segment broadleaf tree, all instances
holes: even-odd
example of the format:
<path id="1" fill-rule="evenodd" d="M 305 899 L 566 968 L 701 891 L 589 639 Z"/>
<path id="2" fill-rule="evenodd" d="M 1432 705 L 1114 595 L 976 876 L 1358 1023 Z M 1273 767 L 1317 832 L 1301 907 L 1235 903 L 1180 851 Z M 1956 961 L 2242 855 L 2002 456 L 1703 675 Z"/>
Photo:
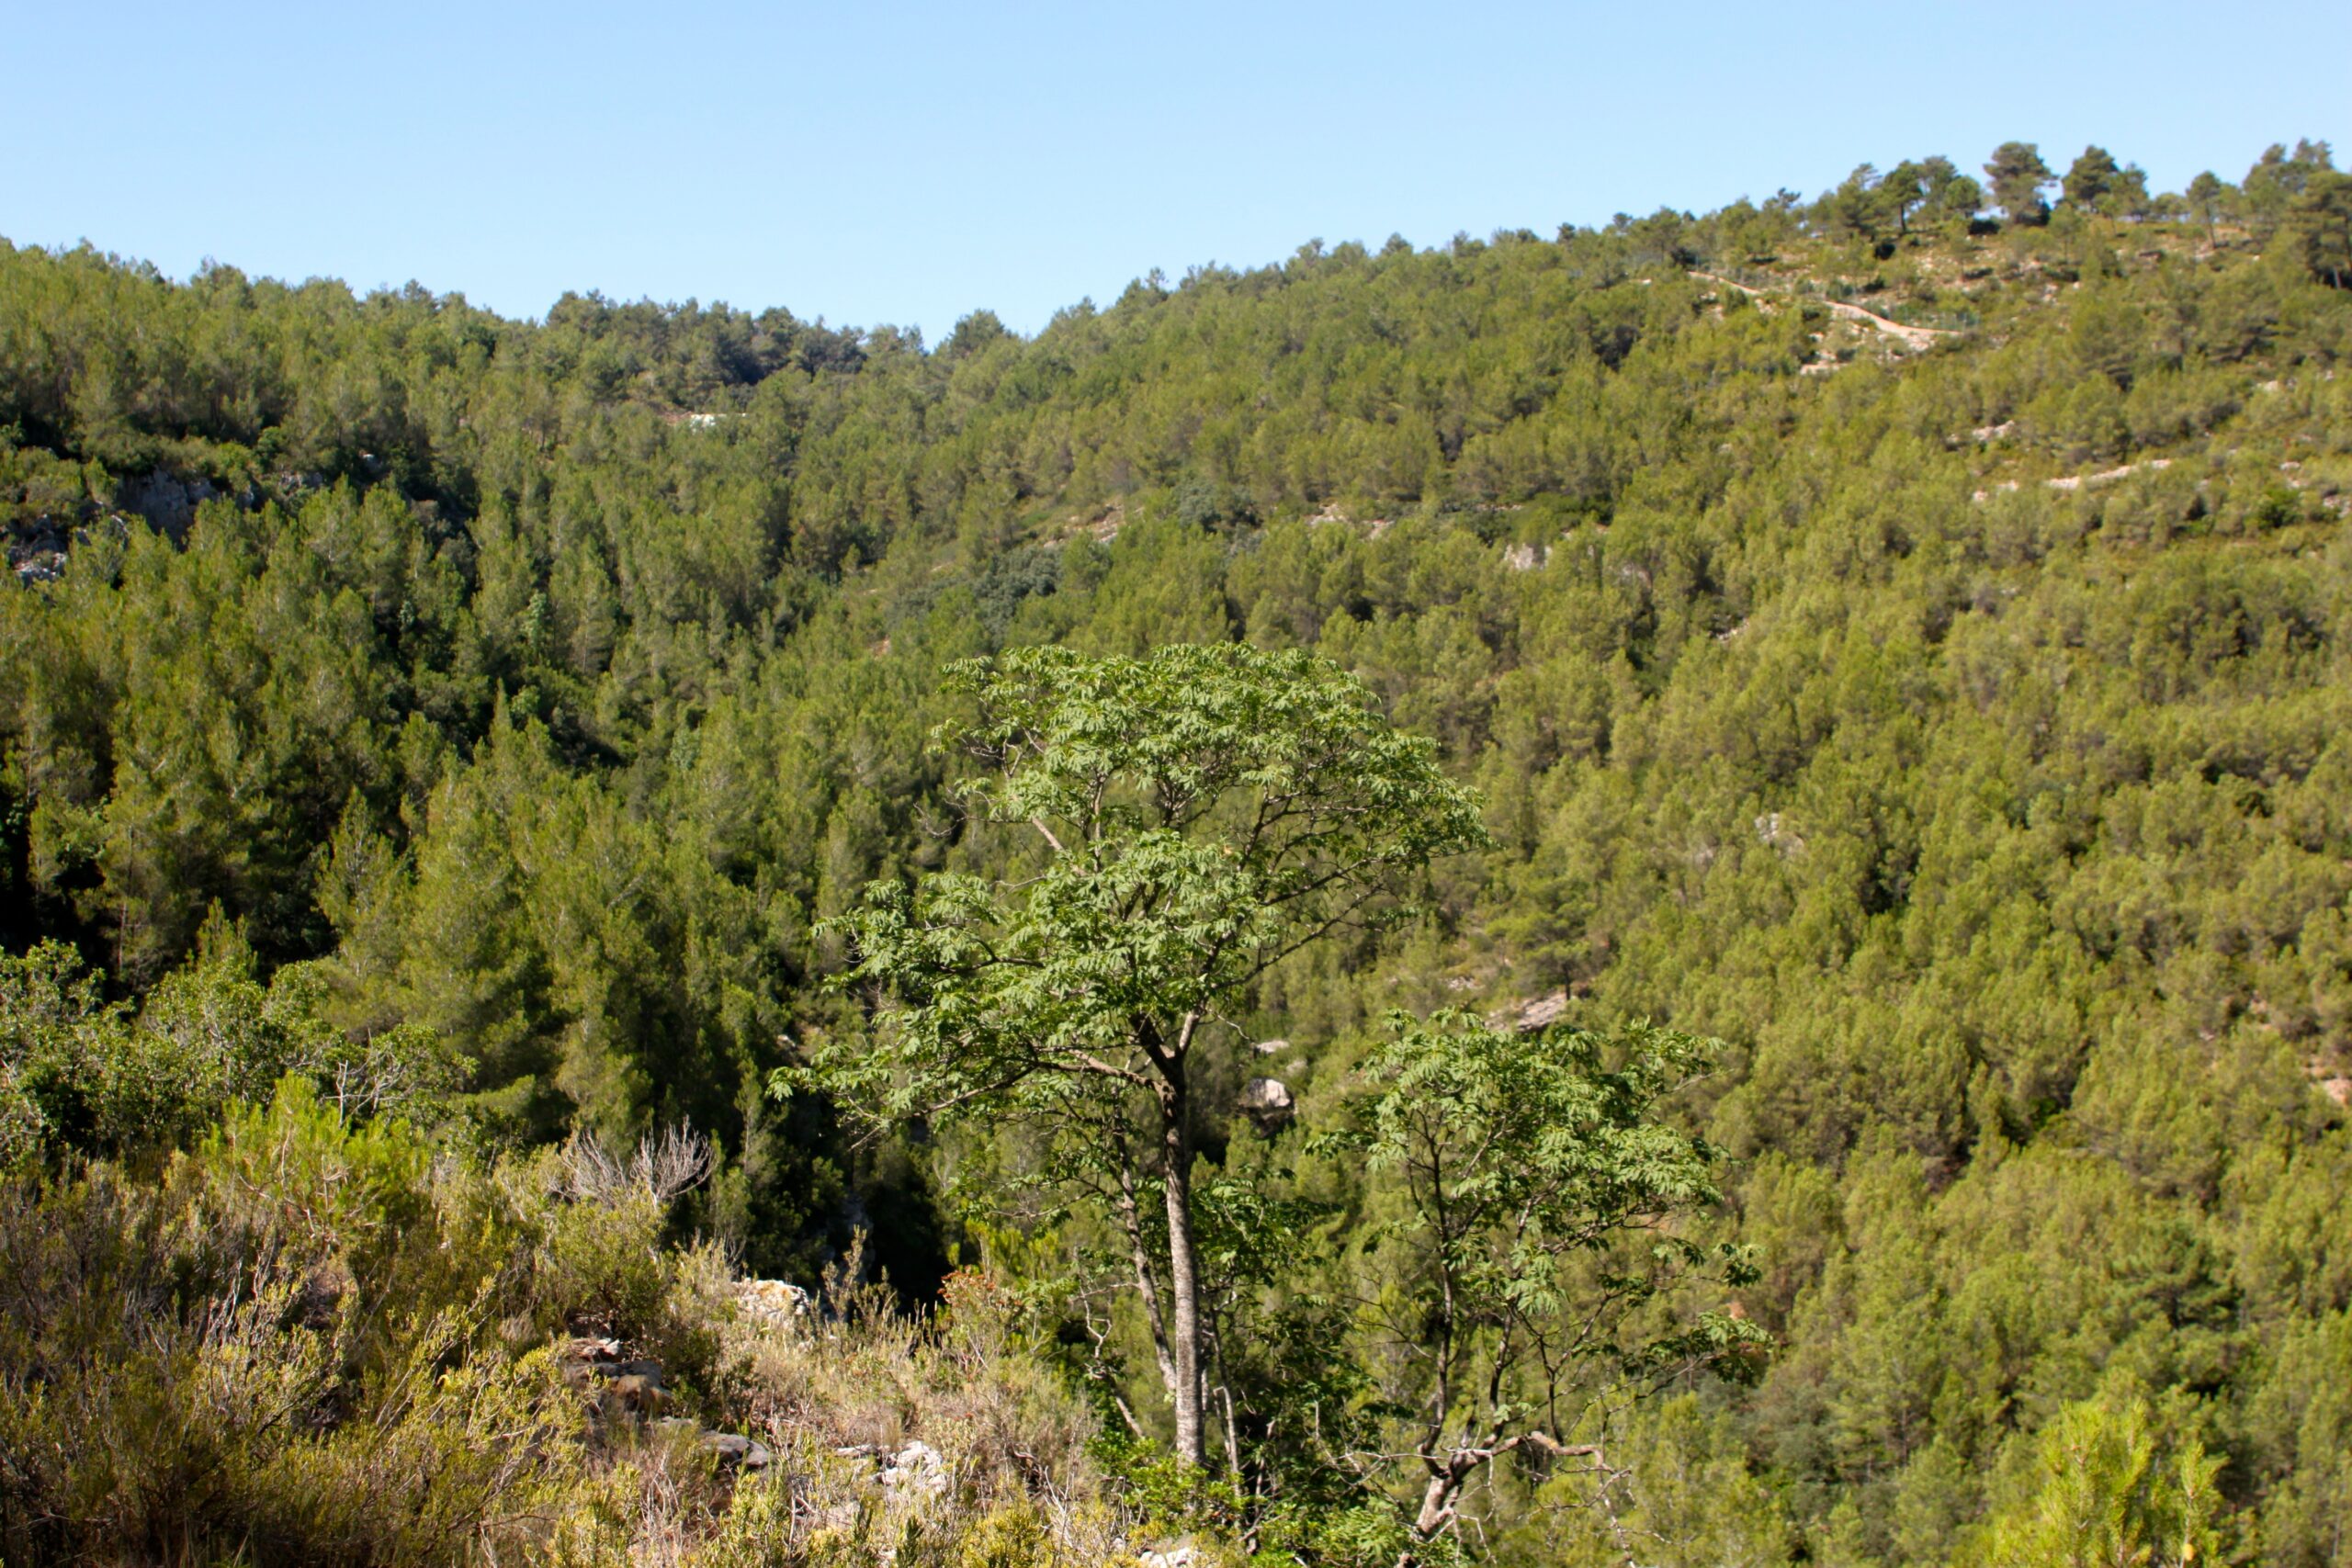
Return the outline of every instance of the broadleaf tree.
<path id="1" fill-rule="evenodd" d="M 1272 967 L 1310 944 L 1347 931 L 1363 934 L 1415 917 L 1415 891 L 1432 860 L 1485 843 L 1476 799 L 1442 773 L 1434 743 L 1393 728 L 1361 682 L 1319 655 L 1235 646 L 1170 645 L 1143 657 L 1088 657 L 1057 647 L 1023 649 L 953 667 L 948 683 L 977 709 L 939 734 L 978 765 L 962 789 L 971 829 L 1021 840 L 1003 876 L 951 871 L 869 886 L 862 907 L 838 922 L 854 956 L 842 983 L 865 989 L 874 1006 L 868 1040 L 818 1044 L 807 1064 L 779 1076 L 780 1088 L 820 1087 L 870 1125 L 960 1116 L 1024 1119 L 1040 1130 L 1049 1177 L 1100 1203 L 1123 1236 L 1172 1415 L 1177 1456 L 1203 1461 L 1206 1324 L 1193 1189 L 1197 1055 Z"/>
<path id="2" fill-rule="evenodd" d="M 1407 1459 L 1420 1490 L 1412 1529 L 1425 1546 L 1458 1530 L 1465 1490 L 1499 1458 L 1527 1451 L 1589 1471 L 1609 1486 L 1618 1478 L 1597 1430 L 1611 1408 L 1705 1370 L 1741 1382 L 1759 1371 L 1770 1337 L 1736 1310 L 1675 1311 L 1675 1292 L 1702 1282 L 1736 1288 L 1756 1278 L 1740 1248 L 1692 1239 L 1685 1220 L 1718 1202 L 1715 1148 L 1671 1124 L 1663 1103 L 1705 1067 L 1707 1047 L 1692 1036 L 1645 1024 L 1605 1032 L 1556 1024 L 1525 1032 L 1501 1029 L 1467 1012 L 1447 1010 L 1424 1021 L 1395 1014 L 1391 1038 L 1370 1060 L 1351 1134 L 1386 1195 L 1363 1235 L 1376 1292 L 1363 1303 L 1366 1357 L 1385 1382 L 1401 1438 L 1387 1450 Z"/>

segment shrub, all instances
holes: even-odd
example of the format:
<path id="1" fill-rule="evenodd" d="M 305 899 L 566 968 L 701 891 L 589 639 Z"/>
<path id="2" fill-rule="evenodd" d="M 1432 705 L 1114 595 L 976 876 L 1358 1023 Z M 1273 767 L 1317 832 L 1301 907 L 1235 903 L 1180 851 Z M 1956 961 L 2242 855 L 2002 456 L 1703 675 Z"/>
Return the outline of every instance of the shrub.
<path id="1" fill-rule="evenodd" d="M 738 1313 L 728 1260 L 713 1245 L 664 1243 L 675 1200 L 701 1166 L 683 1138 L 653 1142 L 627 1160 L 584 1144 L 484 1164 L 435 1145 L 398 1119 L 355 1120 L 306 1077 L 288 1076 L 266 1105 L 234 1104 L 193 1151 L 145 1170 L 103 1161 L 0 1184 L 0 1561 L 245 1561 L 405 1567 L 496 1561 L 573 1564 L 913 1563 L 1019 1568 L 1112 1562 L 1127 1517 L 1105 1502 L 1083 1450 L 1092 1430 L 1081 1407 L 1021 1337 L 1008 1294 L 975 1274 L 952 1280 L 944 1311 L 926 1322 L 903 1316 L 888 1289 L 861 1283 L 854 1255 L 830 1280 L 824 1315 L 797 1326 L 751 1321 Z M 559 1351 L 580 1332 L 616 1337 L 626 1356 L 658 1360 L 673 1396 L 667 1419 L 597 1412 L 596 1389 L 563 1376 Z M 773 1458 L 766 1471 L 734 1476 L 699 1439 L 704 1425 L 756 1437 Z"/>

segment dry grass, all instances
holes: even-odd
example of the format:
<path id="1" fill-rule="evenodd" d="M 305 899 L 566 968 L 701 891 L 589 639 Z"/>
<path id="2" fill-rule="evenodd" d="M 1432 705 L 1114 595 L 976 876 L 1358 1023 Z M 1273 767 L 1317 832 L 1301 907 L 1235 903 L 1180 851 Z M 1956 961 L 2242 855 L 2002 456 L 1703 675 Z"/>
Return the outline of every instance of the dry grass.
<path id="1" fill-rule="evenodd" d="M 353 1127 L 332 1106 L 295 1093 L 145 1180 L 108 1168 L 0 1185 L 0 1562 L 43 1563 L 548 1564 L 548 1568 L 893 1564 L 897 1568 L 1085 1568 L 1121 1562 L 1132 1526 L 1087 1459 L 1087 1412 L 1022 1340 L 1010 1303 L 981 1275 L 957 1275 L 940 1311 L 920 1322 L 893 1312 L 848 1259 L 806 1317 L 746 1312 L 718 1248 L 661 1245 L 669 1201 L 698 1168 L 692 1148 L 673 1139 L 625 1158 L 577 1146 L 486 1167 L 441 1155 L 398 1127 Z M 581 1332 L 614 1341 L 605 1358 L 660 1362 L 630 1403 L 563 1354 Z M 737 1474 L 703 1438 L 740 1433 L 765 1446 L 767 1464 Z"/>

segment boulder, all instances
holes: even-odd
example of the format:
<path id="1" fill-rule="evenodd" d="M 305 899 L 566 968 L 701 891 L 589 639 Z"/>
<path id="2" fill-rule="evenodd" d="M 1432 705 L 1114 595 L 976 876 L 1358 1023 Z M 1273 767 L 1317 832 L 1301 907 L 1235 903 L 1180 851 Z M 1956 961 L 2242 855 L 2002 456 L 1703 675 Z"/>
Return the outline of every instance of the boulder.
<path id="1" fill-rule="evenodd" d="M 576 1387 L 585 1386 L 609 1374 L 609 1370 L 621 1361 L 620 1347 L 617 1341 L 602 1337 L 583 1336 L 567 1341 L 556 1349 L 556 1360 L 565 1381 Z"/>
<path id="2" fill-rule="evenodd" d="M 1780 811 L 1763 813 L 1756 818 L 1753 825 L 1760 842 L 1785 858 L 1792 858 L 1804 852 L 1807 846 L 1804 839 L 1787 821 Z"/>
<path id="3" fill-rule="evenodd" d="M 563 1378 L 576 1387 L 595 1389 L 591 1404 L 597 1417 L 646 1419 L 659 1415 L 671 1401 L 664 1368 L 651 1359 L 621 1359 L 617 1341 L 590 1337 L 574 1339 L 557 1352 Z"/>
<path id="4" fill-rule="evenodd" d="M 890 1457 L 881 1472 L 881 1483 L 888 1490 L 935 1496 L 943 1495 L 948 1487 L 948 1477 L 944 1461 L 937 1450 L 922 1441 L 911 1441 Z"/>
<path id="5" fill-rule="evenodd" d="M 1262 1077 L 1250 1078 L 1244 1085 L 1239 1100 L 1240 1108 L 1252 1117 L 1263 1120 L 1280 1120 L 1289 1118 L 1295 1108 L 1294 1097 L 1287 1085 L 1278 1078 Z"/>
<path id="6" fill-rule="evenodd" d="M 808 1291 L 786 1281 L 774 1280 L 741 1280 L 735 1283 L 734 1292 L 739 1311 L 745 1319 L 763 1325 L 787 1326 L 813 1317 L 815 1302 Z"/>
<path id="7" fill-rule="evenodd" d="M 356 1282 L 346 1264 L 339 1258 L 333 1258 L 305 1273 L 294 1303 L 301 1326 L 316 1331 L 326 1331 L 337 1323 L 346 1301 L 356 1289 Z"/>
<path id="8" fill-rule="evenodd" d="M 669 1404 L 670 1396 L 660 1368 L 652 1362 L 628 1362 L 614 1370 L 598 1398 L 599 1409 L 605 1415 L 622 1414 L 641 1419 L 656 1416 Z"/>
<path id="9" fill-rule="evenodd" d="M 699 1439 L 700 1446 L 712 1453 L 721 1472 L 757 1472 L 766 1469 L 772 1462 L 772 1454 L 760 1442 L 747 1436 L 712 1431 L 704 1433 Z"/>

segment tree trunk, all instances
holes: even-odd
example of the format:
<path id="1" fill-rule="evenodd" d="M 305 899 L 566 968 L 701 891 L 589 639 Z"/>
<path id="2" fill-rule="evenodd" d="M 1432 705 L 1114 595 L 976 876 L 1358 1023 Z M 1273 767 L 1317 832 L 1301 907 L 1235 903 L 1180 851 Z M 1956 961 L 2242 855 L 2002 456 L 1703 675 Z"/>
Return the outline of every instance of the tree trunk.
<path id="1" fill-rule="evenodd" d="M 1462 1486 L 1463 1473 L 1449 1462 L 1441 1468 L 1433 1463 L 1414 1527 L 1417 1539 L 1425 1542 L 1434 1539 L 1450 1520 L 1455 1497 Z"/>
<path id="2" fill-rule="evenodd" d="M 1117 1211 L 1128 1240 L 1136 1285 L 1164 1387 L 1172 1394 L 1177 1382 L 1170 1349 L 1167 1321 L 1159 1297 L 1152 1258 L 1142 1230 L 1138 1207 L 1136 1201 L 1132 1168 L 1121 1171 L 1122 1192 Z"/>
<path id="3" fill-rule="evenodd" d="M 1181 1064 L 1174 1064 L 1168 1091 L 1161 1097 L 1166 1201 L 1170 1267 L 1169 1347 L 1174 1374 L 1170 1391 L 1175 1418 L 1175 1450 L 1182 1462 L 1199 1468 L 1205 1460 L 1199 1293 L 1193 1233 L 1190 1186 L 1191 1155 L 1186 1098 Z"/>
<path id="4" fill-rule="evenodd" d="M 1463 1474 L 1451 1463 L 1442 1465 L 1430 1461 L 1430 1472 L 1414 1525 L 1412 1540 L 1399 1554 L 1394 1568 L 1423 1568 L 1422 1548 L 1430 1545 L 1452 1522 L 1455 1500 L 1463 1483 Z"/>

